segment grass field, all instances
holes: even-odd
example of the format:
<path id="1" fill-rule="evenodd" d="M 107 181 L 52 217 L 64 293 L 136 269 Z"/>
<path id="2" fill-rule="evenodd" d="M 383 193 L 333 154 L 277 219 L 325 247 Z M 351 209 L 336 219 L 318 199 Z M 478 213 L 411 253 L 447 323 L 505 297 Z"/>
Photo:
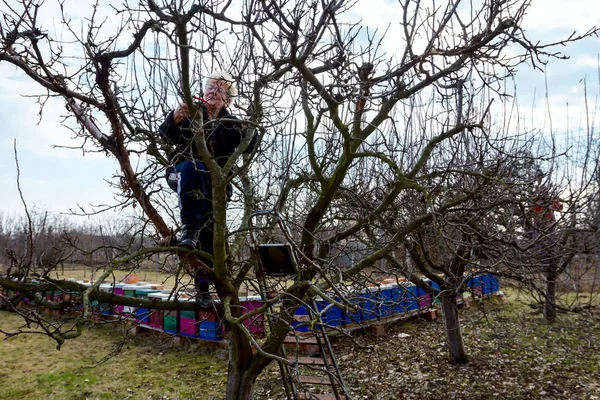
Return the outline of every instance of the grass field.
<path id="1" fill-rule="evenodd" d="M 222 399 L 226 377 L 226 362 L 212 355 L 202 354 L 196 349 L 197 345 L 173 347 L 172 340 L 166 336 L 149 333 L 132 338 L 124 338 L 117 327 L 96 326 L 77 339 L 66 342 L 60 351 L 56 350 L 56 343 L 43 335 L 20 335 L 0 342 L 0 399 L 214 399 Z M 23 324 L 17 315 L 0 311 L 0 331 L 15 331 Z"/>
<path id="2" fill-rule="evenodd" d="M 171 289 L 175 287 L 177 282 L 177 288 L 186 288 L 193 289 L 194 287 L 192 278 L 184 272 L 180 276 L 176 277 L 174 273 L 170 273 L 162 272 L 153 268 L 138 269 L 132 272 L 120 270 L 116 270 L 107 280 L 111 282 L 121 282 L 126 276 L 134 275 L 141 281 L 154 284 L 161 284 L 167 289 Z M 102 268 L 96 268 L 92 273 L 92 268 L 81 265 L 69 265 L 64 268 L 53 271 L 50 275 L 51 278 L 60 279 L 74 279 L 80 281 L 85 279 L 92 280 L 96 279 L 101 276 L 104 271 Z M 257 293 L 254 289 L 243 284 L 240 289 L 240 295 L 244 296 Z M 0 271 L 3 271 L 2 265 Z"/>
<path id="3" fill-rule="evenodd" d="M 140 281 L 152 283 L 162 284 L 166 287 L 172 288 L 175 284 L 175 275 L 163 272 L 150 268 L 140 269 L 133 272 L 117 270 L 108 278 L 111 282 L 114 278 L 114 281 L 119 282 L 129 275 L 134 275 L 138 277 Z M 73 265 L 57 270 L 51 273 L 51 278 L 66 279 L 70 278 L 78 280 L 89 279 L 97 279 L 104 271 L 104 269 L 98 268 L 94 269 L 80 265 Z M 183 274 L 179 278 L 180 285 L 189 283 L 191 279 L 187 274 Z"/>

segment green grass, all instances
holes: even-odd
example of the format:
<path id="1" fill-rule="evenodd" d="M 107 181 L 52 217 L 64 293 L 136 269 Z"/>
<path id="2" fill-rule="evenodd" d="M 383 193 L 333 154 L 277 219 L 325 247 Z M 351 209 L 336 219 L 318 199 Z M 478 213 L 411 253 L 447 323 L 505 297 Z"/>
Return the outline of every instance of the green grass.
<path id="1" fill-rule="evenodd" d="M 132 272 L 119 270 L 113 272 L 115 281 L 118 282 L 130 274 L 133 275 L 137 275 L 140 281 L 165 285 L 165 287 L 172 288 L 175 284 L 175 278 L 174 274 L 169 274 L 164 272 L 148 269 L 140 269 Z M 59 269 L 50 273 L 51 278 L 64 279 L 69 279 L 69 278 L 78 280 L 89 279 L 97 279 L 101 274 L 105 272 L 103 268 L 95 269 L 92 275 L 92 268 L 79 265 L 70 265 L 63 270 Z M 188 284 L 191 279 L 188 275 L 184 274 L 180 278 L 180 283 Z M 109 276 L 108 280 L 113 281 L 113 276 Z"/>
<path id="2" fill-rule="evenodd" d="M 112 275 L 106 279 L 111 282 L 121 282 L 127 275 L 136 275 L 140 281 L 155 284 L 161 284 L 167 289 L 171 289 L 176 286 L 180 288 L 184 287 L 189 289 L 193 288 L 193 279 L 185 273 L 182 273 L 177 280 L 175 274 L 163 272 L 149 268 L 141 268 L 131 272 L 119 270 L 114 271 Z M 96 268 L 92 274 L 92 268 L 77 264 L 78 265 L 67 265 L 64 270 L 59 268 L 48 275 L 55 279 L 74 279 L 78 281 L 86 279 L 93 281 L 101 276 L 106 271 L 102 268 Z M 243 286 L 240 290 L 240 295 L 244 296 L 254 292 L 254 289 Z M 3 268 L 0 264 L 0 272 L 3 272 Z M 286 283 L 289 286 L 292 282 L 291 281 Z"/>
<path id="3" fill-rule="evenodd" d="M 222 399 L 226 382 L 226 363 L 212 355 L 198 354 L 189 347 L 174 347 L 166 335 L 144 334 L 132 339 L 123 338 L 118 329 L 98 326 L 86 332 L 80 338 L 66 342 L 60 351 L 56 351 L 56 343 L 43 335 L 22 335 L 0 341 L 0 399 L 201 399 Z M 18 315 L 0 311 L 0 330 L 14 332 L 22 325 Z M 120 345 L 122 350 L 114 356 L 106 358 Z"/>

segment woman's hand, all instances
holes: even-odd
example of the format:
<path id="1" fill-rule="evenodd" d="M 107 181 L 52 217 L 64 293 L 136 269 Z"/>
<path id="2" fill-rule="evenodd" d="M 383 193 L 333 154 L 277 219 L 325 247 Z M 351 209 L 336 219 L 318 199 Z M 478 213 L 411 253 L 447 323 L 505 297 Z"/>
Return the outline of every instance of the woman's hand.
<path id="1" fill-rule="evenodd" d="M 188 108 L 186 104 L 182 104 L 174 111 L 173 116 L 174 123 L 177 125 L 181 123 L 182 120 L 188 117 L 189 117 L 189 113 Z"/>

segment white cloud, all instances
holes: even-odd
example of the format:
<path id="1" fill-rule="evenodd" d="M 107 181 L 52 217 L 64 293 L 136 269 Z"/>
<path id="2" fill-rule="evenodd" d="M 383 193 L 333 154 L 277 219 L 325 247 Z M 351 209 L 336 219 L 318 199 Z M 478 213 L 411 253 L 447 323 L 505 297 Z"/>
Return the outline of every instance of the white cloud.
<path id="1" fill-rule="evenodd" d="M 597 0 L 540 0 L 533 1 L 526 14 L 524 20 L 524 29 L 537 29 L 544 30 L 551 34 L 556 31 L 565 29 L 581 31 L 600 25 L 600 15 L 597 11 Z"/>
<path id="2" fill-rule="evenodd" d="M 594 55 L 594 51 L 590 51 L 590 53 L 584 54 L 577 54 L 572 57 L 569 63 L 570 65 L 575 67 L 579 69 L 588 69 L 586 68 L 596 69 L 600 68 L 600 60 L 598 52 L 600 49 L 600 47 Z"/>
<path id="3" fill-rule="evenodd" d="M 16 73 L 12 76 L 9 65 L 0 65 L 0 74 L 8 72 L 8 79 L 0 80 L 0 122 L 4 128 L 0 131 L 0 143 L 4 146 L 16 139 L 20 146 L 24 146 L 30 151 L 40 154 L 51 154 L 55 157 L 73 157 L 74 150 L 58 149 L 52 146 L 65 146 L 76 147 L 84 144 L 82 139 L 73 139 L 74 133 L 63 125 L 64 117 L 67 113 L 64 98 L 51 98 L 46 101 L 40 118 L 40 106 L 32 96 L 46 94 L 42 88 L 30 80 L 23 79 L 24 74 Z M 90 157 L 104 157 L 100 155 L 90 154 Z"/>

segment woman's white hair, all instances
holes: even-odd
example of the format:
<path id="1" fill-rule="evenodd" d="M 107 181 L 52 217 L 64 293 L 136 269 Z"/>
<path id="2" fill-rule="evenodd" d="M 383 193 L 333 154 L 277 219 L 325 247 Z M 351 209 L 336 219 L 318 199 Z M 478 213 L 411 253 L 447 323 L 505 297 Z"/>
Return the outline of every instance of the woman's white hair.
<path id="1" fill-rule="evenodd" d="M 211 73 L 205 77 L 204 82 L 204 86 L 211 82 L 221 82 L 226 92 L 229 97 L 236 97 L 238 93 L 236 84 L 234 79 L 229 73 L 224 71 L 216 72 Z"/>

